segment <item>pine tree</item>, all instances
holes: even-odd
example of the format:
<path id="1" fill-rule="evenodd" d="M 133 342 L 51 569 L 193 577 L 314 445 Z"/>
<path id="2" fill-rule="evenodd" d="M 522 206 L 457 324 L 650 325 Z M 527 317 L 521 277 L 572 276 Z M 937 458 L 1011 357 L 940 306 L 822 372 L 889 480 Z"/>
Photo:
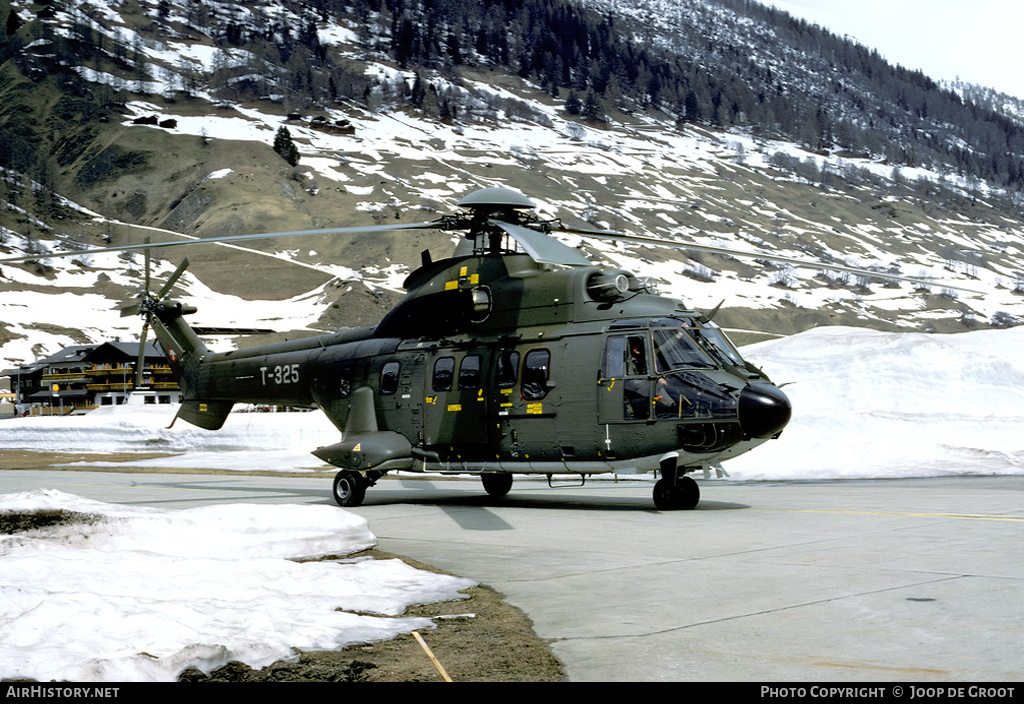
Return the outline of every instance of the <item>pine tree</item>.
<path id="1" fill-rule="evenodd" d="M 426 88 L 420 73 L 416 71 L 410 99 L 411 103 L 415 108 L 419 109 L 423 108 L 426 95 Z"/>
<path id="2" fill-rule="evenodd" d="M 570 115 L 580 115 L 582 111 L 583 106 L 579 98 L 574 90 L 570 90 L 570 92 L 565 103 L 565 110 Z"/>
<path id="3" fill-rule="evenodd" d="M 290 165 L 295 166 L 299 160 L 299 153 L 297 148 L 293 142 L 289 131 L 287 127 L 281 126 L 276 134 L 273 146 L 274 151 L 284 158 Z"/>
<path id="4" fill-rule="evenodd" d="M 697 122 L 701 120 L 701 108 L 696 94 L 693 90 L 689 90 L 686 95 L 684 101 L 684 112 L 683 119 L 687 122 Z"/>
<path id="5" fill-rule="evenodd" d="M 593 122 L 604 122 L 604 114 L 600 104 L 594 92 L 592 90 L 587 93 L 586 99 L 582 107 L 581 115 L 586 121 Z"/>

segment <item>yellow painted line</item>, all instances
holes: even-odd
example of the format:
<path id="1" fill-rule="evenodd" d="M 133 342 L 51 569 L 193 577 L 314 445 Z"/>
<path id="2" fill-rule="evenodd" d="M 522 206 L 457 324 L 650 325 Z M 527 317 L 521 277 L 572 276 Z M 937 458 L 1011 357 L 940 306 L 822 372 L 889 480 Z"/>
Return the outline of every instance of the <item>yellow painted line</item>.
<path id="1" fill-rule="evenodd" d="M 866 515 L 881 515 L 936 518 L 949 518 L 969 520 L 982 520 L 1016 522 L 1024 522 L 1024 517 L 1016 516 L 1007 516 L 976 514 L 937 513 L 919 512 L 872 511 L 854 510 L 797 509 L 783 509 L 759 508 L 755 510 L 772 511 L 783 511 L 813 513 L 824 513 Z"/>
<path id="2" fill-rule="evenodd" d="M 412 631 L 412 634 L 418 642 L 439 673 L 446 682 L 453 682 L 442 665 L 435 656 L 418 631 Z"/>

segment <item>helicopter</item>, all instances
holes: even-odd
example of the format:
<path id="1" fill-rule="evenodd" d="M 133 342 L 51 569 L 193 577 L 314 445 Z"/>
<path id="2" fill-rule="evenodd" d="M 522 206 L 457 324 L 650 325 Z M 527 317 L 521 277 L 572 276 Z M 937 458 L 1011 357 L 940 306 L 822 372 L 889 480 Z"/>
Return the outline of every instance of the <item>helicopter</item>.
<path id="1" fill-rule="evenodd" d="M 721 468 L 720 463 L 779 437 L 793 415 L 789 398 L 763 371 L 744 359 L 710 314 L 688 309 L 681 301 L 658 295 L 654 282 L 625 270 L 596 267 L 580 251 L 551 236 L 555 230 L 600 238 L 665 244 L 661 241 L 604 230 L 569 227 L 537 217 L 535 204 L 519 192 L 500 186 L 472 191 L 456 204 L 463 212 L 428 222 L 225 236 L 191 241 L 195 244 L 318 234 L 437 229 L 464 233 L 452 256 L 435 261 L 428 250 L 403 284 L 407 294 L 376 324 L 324 335 L 222 352 L 211 351 L 184 318 L 198 309 L 166 297 L 189 264 L 185 258 L 157 293 L 149 291 L 149 251 L 188 243 L 174 241 L 92 249 L 85 253 L 143 249 L 147 258 L 145 287 L 138 303 L 121 311 L 143 317 L 142 346 L 152 328 L 184 395 L 175 418 L 209 430 L 220 430 L 236 403 L 319 407 L 342 434 L 339 442 L 312 450 L 313 455 L 338 468 L 332 484 L 333 499 L 342 507 L 360 506 L 368 489 L 390 471 L 479 476 L 486 494 L 501 498 L 511 491 L 514 475 L 569 476 L 658 473 L 652 500 L 658 510 L 694 509 L 700 501 L 700 489 L 692 474 Z M 687 244 L 688 248 L 737 254 L 734 250 Z M 39 259 L 37 255 L 0 260 L 6 262 Z"/>

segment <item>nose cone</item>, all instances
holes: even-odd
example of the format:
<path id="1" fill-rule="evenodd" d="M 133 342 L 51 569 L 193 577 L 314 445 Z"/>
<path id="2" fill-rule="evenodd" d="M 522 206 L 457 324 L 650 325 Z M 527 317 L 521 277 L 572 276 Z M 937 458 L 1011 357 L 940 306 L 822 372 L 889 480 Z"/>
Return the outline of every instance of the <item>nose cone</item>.
<path id="1" fill-rule="evenodd" d="M 768 383 L 757 382 L 748 384 L 742 391 L 738 401 L 738 413 L 740 425 L 746 435 L 753 438 L 769 438 L 780 432 L 790 420 L 792 408 L 788 397 L 777 387 Z"/>

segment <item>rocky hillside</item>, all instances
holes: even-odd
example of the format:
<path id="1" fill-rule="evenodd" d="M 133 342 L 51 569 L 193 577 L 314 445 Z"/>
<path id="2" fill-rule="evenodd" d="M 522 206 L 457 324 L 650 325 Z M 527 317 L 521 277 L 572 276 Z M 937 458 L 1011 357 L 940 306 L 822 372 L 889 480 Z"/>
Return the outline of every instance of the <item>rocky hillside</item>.
<path id="1" fill-rule="evenodd" d="M 593 259 L 657 276 L 664 291 L 702 309 L 726 300 L 717 321 L 737 329 L 785 334 L 823 324 L 945 331 L 1016 324 L 1024 318 L 1024 229 L 1011 185 L 922 159 L 898 161 L 895 152 L 847 148 L 835 140 L 810 143 L 780 129 L 760 129 L 731 120 L 687 119 L 685 92 L 681 110 L 621 88 L 613 101 L 586 82 L 575 88 L 524 70 L 512 71 L 487 58 L 489 35 L 463 46 L 470 29 L 434 33 L 459 38 L 443 45 L 462 60 L 432 61 L 424 54 L 396 56 L 393 44 L 412 3 L 266 3 L 256 12 L 239 3 L 113 2 L 68 11 L 60 4 L 0 3 L 6 33 L 0 73 L 1 253 L 40 252 L 40 264 L 0 267 L 0 358 L 13 365 L 75 341 L 133 337 L 133 320 L 118 318 L 115 305 L 138 288 L 141 259 L 104 255 L 45 259 L 52 250 L 171 236 L 151 227 L 191 236 L 430 220 L 475 188 L 501 184 L 529 195 L 543 215 L 680 242 L 674 250 L 576 241 Z M 263 253 L 211 245 L 189 249 L 191 265 L 178 293 L 200 306 L 201 323 L 251 325 L 306 332 L 365 324 L 377 319 L 400 294 L 400 282 L 427 247 L 440 257 L 453 247 L 449 235 L 397 233 L 384 236 L 315 238 L 246 245 Z M 684 248 L 689 241 L 878 271 L 878 277 L 800 269 L 763 258 L 703 254 Z M 886 274 L 934 279 L 932 286 L 893 283 Z M 165 249 L 163 272 L 185 255 Z M 608 26 L 607 12 L 586 26 Z"/>

